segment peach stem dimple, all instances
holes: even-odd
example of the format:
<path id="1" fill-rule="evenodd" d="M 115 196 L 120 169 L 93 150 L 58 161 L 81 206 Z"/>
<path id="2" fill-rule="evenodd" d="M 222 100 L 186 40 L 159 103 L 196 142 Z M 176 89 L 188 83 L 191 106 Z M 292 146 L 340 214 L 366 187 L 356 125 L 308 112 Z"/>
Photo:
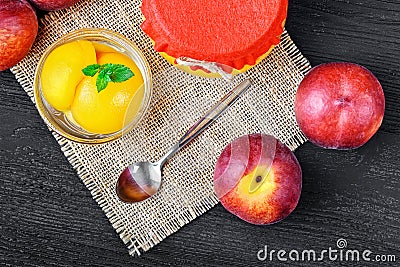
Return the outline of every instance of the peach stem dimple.
<path id="1" fill-rule="evenodd" d="M 252 193 L 258 190 L 258 189 L 264 182 L 265 181 L 268 174 L 266 173 L 265 175 L 261 176 L 262 175 L 258 175 L 255 177 L 253 176 L 252 180 L 249 186 L 249 193 Z"/>
<path id="2" fill-rule="evenodd" d="M 342 97 L 340 98 L 336 100 L 335 99 L 335 103 L 334 101 L 335 105 L 344 106 L 348 105 L 350 103 L 350 99 L 349 101 L 348 97 Z"/>

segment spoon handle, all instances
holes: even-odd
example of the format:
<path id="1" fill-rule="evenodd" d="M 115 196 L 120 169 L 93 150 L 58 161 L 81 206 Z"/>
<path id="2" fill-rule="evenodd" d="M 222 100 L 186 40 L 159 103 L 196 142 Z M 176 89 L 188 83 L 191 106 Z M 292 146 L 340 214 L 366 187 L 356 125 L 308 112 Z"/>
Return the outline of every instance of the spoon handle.
<path id="1" fill-rule="evenodd" d="M 175 146 L 170 149 L 166 154 L 159 162 L 161 166 L 173 155 L 192 140 L 196 137 L 202 132 L 210 125 L 230 107 L 252 84 L 250 79 L 246 79 L 238 85 L 226 95 L 215 105 L 200 119 L 188 130 Z"/>

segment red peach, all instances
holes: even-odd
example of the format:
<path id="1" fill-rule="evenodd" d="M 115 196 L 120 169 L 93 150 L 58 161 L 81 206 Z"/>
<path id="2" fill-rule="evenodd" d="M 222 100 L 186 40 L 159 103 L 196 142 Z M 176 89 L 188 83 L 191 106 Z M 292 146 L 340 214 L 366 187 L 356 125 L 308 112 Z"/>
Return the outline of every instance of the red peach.
<path id="1" fill-rule="evenodd" d="M 27 55 L 35 40 L 38 30 L 38 23 L 35 11 L 26 0 L 1 0 L 0 3 L 0 71 L 5 70 L 15 65 Z"/>
<path id="2" fill-rule="evenodd" d="M 308 139 L 313 143 L 324 148 L 349 149 L 359 147 L 366 143 L 376 132 L 382 123 L 385 107 L 385 100 L 382 88 L 376 77 L 367 69 L 357 64 L 341 62 L 322 64 L 312 69 L 305 77 L 300 84 L 297 91 L 295 99 L 295 111 L 296 119 L 300 128 Z"/>
<path id="3" fill-rule="evenodd" d="M 252 134 L 239 137 L 225 147 L 217 161 L 214 173 L 214 190 L 222 205 L 230 212 L 249 223 L 262 225 L 275 223 L 285 218 L 294 210 L 298 203 L 300 197 L 302 184 L 302 174 L 300 166 L 295 156 L 289 148 L 272 136 L 263 134 Z"/>

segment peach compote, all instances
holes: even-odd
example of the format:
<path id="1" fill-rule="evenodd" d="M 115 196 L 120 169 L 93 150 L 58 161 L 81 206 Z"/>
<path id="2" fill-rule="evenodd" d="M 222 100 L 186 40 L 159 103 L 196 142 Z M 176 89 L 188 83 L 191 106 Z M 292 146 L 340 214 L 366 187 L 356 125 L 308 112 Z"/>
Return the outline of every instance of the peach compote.
<path id="1" fill-rule="evenodd" d="M 83 40 L 77 40 L 62 45 L 54 49 L 48 56 L 43 65 L 41 76 L 41 82 L 43 97 L 54 109 L 64 113 L 70 121 L 90 133 L 101 134 L 107 134 L 119 131 L 135 118 L 138 112 L 144 96 L 143 76 L 133 60 L 124 54 L 105 44 L 93 41 Z"/>

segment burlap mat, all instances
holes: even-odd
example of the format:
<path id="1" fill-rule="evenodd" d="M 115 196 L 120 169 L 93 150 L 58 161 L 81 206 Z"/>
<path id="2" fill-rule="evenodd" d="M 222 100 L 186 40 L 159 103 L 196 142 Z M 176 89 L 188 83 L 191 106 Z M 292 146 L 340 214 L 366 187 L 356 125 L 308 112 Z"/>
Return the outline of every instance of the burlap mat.
<path id="1" fill-rule="evenodd" d="M 228 142 L 241 135 L 256 132 L 262 132 L 272 134 L 294 149 L 306 140 L 296 125 L 293 110 L 293 104 L 296 87 L 310 67 L 309 63 L 297 49 L 286 32 L 282 35 L 282 41 L 265 60 L 249 71 L 236 77 L 231 84 L 221 79 L 206 79 L 192 76 L 172 67 L 153 50 L 151 42 L 139 28 L 142 18 L 139 6 L 141 1 L 125 0 L 85 0 L 68 9 L 51 13 L 42 20 L 39 34 L 36 42 L 29 55 L 11 70 L 33 101 L 33 82 L 35 67 L 44 50 L 59 37 L 75 29 L 91 27 L 99 27 L 111 29 L 123 34 L 135 42 L 144 54 L 152 68 L 154 88 L 149 110 L 139 126 L 121 139 L 103 145 L 84 145 L 69 141 L 53 132 L 63 152 L 106 215 L 115 229 L 129 249 L 129 253 L 139 255 L 142 251 L 146 251 L 177 230 L 214 206 L 218 201 L 213 191 L 213 168 L 219 154 Z M 214 124 L 168 162 L 163 171 L 163 184 L 159 193 L 146 201 L 136 204 L 125 204 L 118 200 L 115 193 L 115 183 L 121 171 L 129 164 L 141 160 L 156 160 L 174 144 L 184 132 L 225 94 L 247 76 L 255 83 L 237 103 Z"/>

